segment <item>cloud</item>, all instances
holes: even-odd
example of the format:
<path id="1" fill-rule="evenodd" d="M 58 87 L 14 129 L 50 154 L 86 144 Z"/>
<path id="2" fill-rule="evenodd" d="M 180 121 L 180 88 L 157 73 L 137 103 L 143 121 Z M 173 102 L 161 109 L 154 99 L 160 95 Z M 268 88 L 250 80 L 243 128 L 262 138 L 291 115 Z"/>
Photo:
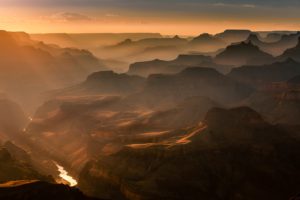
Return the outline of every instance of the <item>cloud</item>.
<path id="1" fill-rule="evenodd" d="M 93 20 L 90 17 L 83 15 L 79 13 L 67 12 L 59 12 L 61 13 L 56 13 L 50 16 L 50 19 L 53 20 L 69 22 L 76 21 L 88 21 Z"/>
<path id="2" fill-rule="evenodd" d="M 250 8 L 255 8 L 257 6 L 253 4 L 244 4 L 240 6 L 243 6 L 241 7 Z"/>
<path id="3" fill-rule="evenodd" d="M 215 3 L 211 5 L 221 7 L 226 6 L 226 4 L 222 3 Z"/>
<path id="4" fill-rule="evenodd" d="M 117 14 L 112 13 L 108 13 L 104 16 L 109 17 L 119 17 L 119 15 Z"/>
<path id="5" fill-rule="evenodd" d="M 236 7 L 251 8 L 256 8 L 256 5 L 252 4 L 236 4 L 226 3 L 228 4 L 222 3 L 215 3 L 211 5 L 214 5 L 212 6 L 221 7 Z"/>

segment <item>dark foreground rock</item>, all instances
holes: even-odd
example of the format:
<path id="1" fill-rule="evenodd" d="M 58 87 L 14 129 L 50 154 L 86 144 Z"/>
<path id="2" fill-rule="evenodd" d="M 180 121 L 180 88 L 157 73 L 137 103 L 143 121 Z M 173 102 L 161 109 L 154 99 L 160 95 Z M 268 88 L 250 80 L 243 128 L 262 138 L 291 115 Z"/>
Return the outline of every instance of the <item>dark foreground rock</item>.
<path id="1" fill-rule="evenodd" d="M 98 200 L 95 198 L 91 198 L 86 196 L 76 188 L 72 188 L 68 186 L 60 184 L 53 184 L 45 182 L 37 181 L 17 181 L 15 182 L 9 182 L 5 184 L 0 184 L 0 199 L 11 200 Z"/>

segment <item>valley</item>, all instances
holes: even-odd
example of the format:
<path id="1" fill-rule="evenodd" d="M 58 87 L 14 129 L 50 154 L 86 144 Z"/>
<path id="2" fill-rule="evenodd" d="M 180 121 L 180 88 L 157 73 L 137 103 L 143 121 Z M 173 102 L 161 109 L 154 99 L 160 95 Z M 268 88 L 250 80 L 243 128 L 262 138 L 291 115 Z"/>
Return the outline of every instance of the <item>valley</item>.
<path id="1" fill-rule="evenodd" d="M 244 30 L 227 30 L 217 34 L 203 34 L 194 37 L 168 36 L 153 33 L 125 34 L 34 34 L 0 31 L 0 91 L 0 199 L 24 200 L 55 199 L 75 200 L 97 199 L 120 200 L 194 200 L 198 199 L 217 200 L 290 199 L 299 192 L 300 112 L 300 36 L 299 32 L 263 32 Z"/>

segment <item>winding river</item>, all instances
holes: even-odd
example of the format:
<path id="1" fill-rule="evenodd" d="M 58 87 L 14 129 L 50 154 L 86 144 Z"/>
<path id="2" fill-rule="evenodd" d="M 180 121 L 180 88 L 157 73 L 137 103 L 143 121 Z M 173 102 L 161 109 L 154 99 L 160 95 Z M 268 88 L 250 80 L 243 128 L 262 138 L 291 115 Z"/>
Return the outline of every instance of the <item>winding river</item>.
<path id="1" fill-rule="evenodd" d="M 64 168 L 65 167 L 63 167 L 57 163 L 54 164 L 57 166 L 59 173 L 59 177 L 61 178 L 69 184 L 67 185 L 70 185 L 72 187 L 76 186 L 78 184 L 76 180 L 71 176 L 68 173 Z"/>

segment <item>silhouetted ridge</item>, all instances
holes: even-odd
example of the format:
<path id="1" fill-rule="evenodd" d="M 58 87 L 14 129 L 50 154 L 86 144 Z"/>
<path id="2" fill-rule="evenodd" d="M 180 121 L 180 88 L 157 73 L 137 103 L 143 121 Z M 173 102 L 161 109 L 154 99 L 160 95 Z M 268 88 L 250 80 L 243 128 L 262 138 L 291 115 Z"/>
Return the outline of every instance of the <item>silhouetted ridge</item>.
<path id="1" fill-rule="evenodd" d="M 250 34 L 246 41 L 249 42 L 253 43 L 254 42 L 261 42 L 257 34 L 252 34 L 254 33 Z"/>
<path id="2" fill-rule="evenodd" d="M 251 34 L 252 31 L 251 30 L 243 29 L 227 29 L 222 33 L 219 34 L 234 34 L 238 35 L 243 34 Z"/>
<path id="3" fill-rule="evenodd" d="M 298 84 L 296 85 L 300 84 L 300 75 L 297 76 L 289 80 L 288 81 L 289 84 Z"/>
<path id="4" fill-rule="evenodd" d="M 266 142 L 267 141 L 279 141 L 284 138 L 290 137 L 285 133 L 265 121 L 262 116 L 251 108 L 247 107 L 239 107 L 237 108 L 229 109 L 213 108 L 208 112 L 205 118 L 205 124 L 207 124 L 209 130 L 209 134 L 214 140 L 219 141 L 225 142 L 250 141 L 257 144 Z M 291 141 L 289 138 L 287 141 Z"/>
<path id="5" fill-rule="evenodd" d="M 193 40 L 204 39 L 209 39 L 213 38 L 213 36 L 207 33 L 204 33 L 194 38 Z"/>
<path id="6" fill-rule="evenodd" d="M 211 61 L 211 57 L 210 56 L 200 55 L 183 54 L 182 54 L 181 54 L 173 61 L 177 62 L 175 61 L 180 62 L 198 62 L 200 63 L 204 61 Z"/>
<path id="7" fill-rule="evenodd" d="M 223 40 L 229 44 L 231 43 L 244 41 L 252 32 L 249 30 L 235 30 L 230 29 L 226 30 L 222 33 L 216 34 L 215 36 Z"/>
<path id="8" fill-rule="evenodd" d="M 298 42 L 296 46 L 292 48 L 288 49 L 280 56 L 279 57 L 278 59 L 281 60 L 283 60 L 287 58 L 292 58 L 297 61 L 300 61 L 300 37 L 298 37 Z"/>
<path id="9" fill-rule="evenodd" d="M 116 73 L 112 71 L 101 71 L 93 73 L 87 77 L 86 81 L 75 86 L 63 89 L 51 91 L 49 94 L 53 97 L 56 96 L 64 96 L 97 95 L 124 95 L 135 92 L 139 90 L 143 87 L 145 80 L 144 78 L 135 75 L 121 74 Z"/>
<path id="10" fill-rule="evenodd" d="M 132 39 L 127 39 L 117 44 L 119 46 L 124 45 L 128 45 L 133 43 Z"/>
<path id="11" fill-rule="evenodd" d="M 202 55 L 201 55 L 179 54 L 176 59 L 170 61 L 166 61 L 157 59 L 151 61 L 141 62 L 137 62 L 130 65 L 128 73 L 143 76 L 147 76 L 151 74 L 171 74 L 178 73 L 184 69 L 188 67 L 192 67 L 196 66 L 200 67 L 205 66 L 209 66 L 213 65 L 211 57 Z M 202 63 L 206 63 L 205 65 Z"/>
<path id="12" fill-rule="evenodd" d="M 194 38 L 191 42 L 220 42 L 224 43 L 222 40 L 214 36 L 207 33 L 204 33 Z"/>
<path id="13" fill-rule="evenodd" d="M 243 50 L 245 49 L 250 51 L 251 50 L 259 50 L 259 46 L 258 48 L 256 45 L 255 46 L 251 40 L 247 42 L 241 42 L 240 44 L 228 46 L 226 49 L 227 50 Z"/>
<path id="14" fill-rule="evenodd" d="M 294 77 L 295 76 L 300 74 L 300 64 L 294 60 L 290 58 L 284 61 L 280 62 L 277 62 L 272 64 L 259 66 L 244 66 L 236 68 L 233 69 L 228 75 L 233 78 L 241 82 L 256 86 L 261 86 L 267 83 L 276 82 L 286 81 Z"/>
<path id="15" fill-rule="evenodd" d="M 135 75 L 121 74 L 116 73 L 113 71 L 99 71 L 101 72 L 96 72 L 89 75 L 86 81 L 88 84 L 88 82 L 111 81 L 125 81 L 124 84 L 126 84 L 126 81 L 131 81 L 129 80 L 135 81 L 133 80 L 140 81 L 144 80 L 144 78 Z M 109 85 L 105 85 L 108 87 L 109 87 Z"/>
<path id="16" fill-rule="evenodd" d="M 91 75 L 88 76 L 87 81 L 92 81 L 102 79 L 108 79 L 118 77 L 118 74 L 112 71 L 99 71 L 101 72 L 96 72 L 91 74 Z"/>
<path id="17" fill-rule="evenodd" d="M 76 188 L 72 188 L 66 185 L 60 184 L 53 184 L 45 182 L 39 181 L 31 181 L 27 180 L 29 181 L 9 182 L 4 185 L 0 185 L 0 199 L 19 200 L 23 200 L 27 199 L 34 200 L 87 200 L 97 200 L 97 198 L 91 198 L 86 196 L 80 191 Z"/>
<path id="18" fill-rule="evenodd" d="M 239 44 L 233 44 L 229 46 L 215 57 L 215 62 L 220 63 L 218 64 L 230 65 L 241 66 L 247 64 L 251 64 L 256 65 L 268 63 L 272 61 L 273 61 L 273 56 L 261 50 L 258 46 L 254 45 L 252 41 L 250 39 L 250 41 L 238 43 Z"/>
<path id="19" fill-rule="evenodd" d="M 278 63 L 282 63 L 288 65 L 300 65 L 300 63 L 298 62 L 294 59 L 290 57 L 288 58 L 284 61 L 280 62 L 276 62 Z"/>
<path id="20" fill-rule="evenodd" d="M 209 110 L 205 118 L 205 122 L 211 127 L 214 127 L 223 124 L 229 125 L 227 124 L 243 124 L 248 123 L 246 124 L 257 123 L 264 123 L 264 121 L 260 114 L 248 107 L 237 107 L 239 108 L 234 108 L 227 110 L 228 109 L 218 108 L 213 108 Z"/>
<path id="21" fill-rule="evenodd" d="M 1 146 L 0 151 L 0 161 L 3 162 L 10 162 L 12 159 L 11 155 L 7 149 L 6 148 L 2 148 Z"/>
<path id="22" fill-rule="evenodd" d="M 183 70 L 183 71 L 179 73 L 179 75 L 188 76 L 193 76 L 214 77 L 222 75 L 214 69 L 213 68 L 197 67 L 190 67 Z"/>

